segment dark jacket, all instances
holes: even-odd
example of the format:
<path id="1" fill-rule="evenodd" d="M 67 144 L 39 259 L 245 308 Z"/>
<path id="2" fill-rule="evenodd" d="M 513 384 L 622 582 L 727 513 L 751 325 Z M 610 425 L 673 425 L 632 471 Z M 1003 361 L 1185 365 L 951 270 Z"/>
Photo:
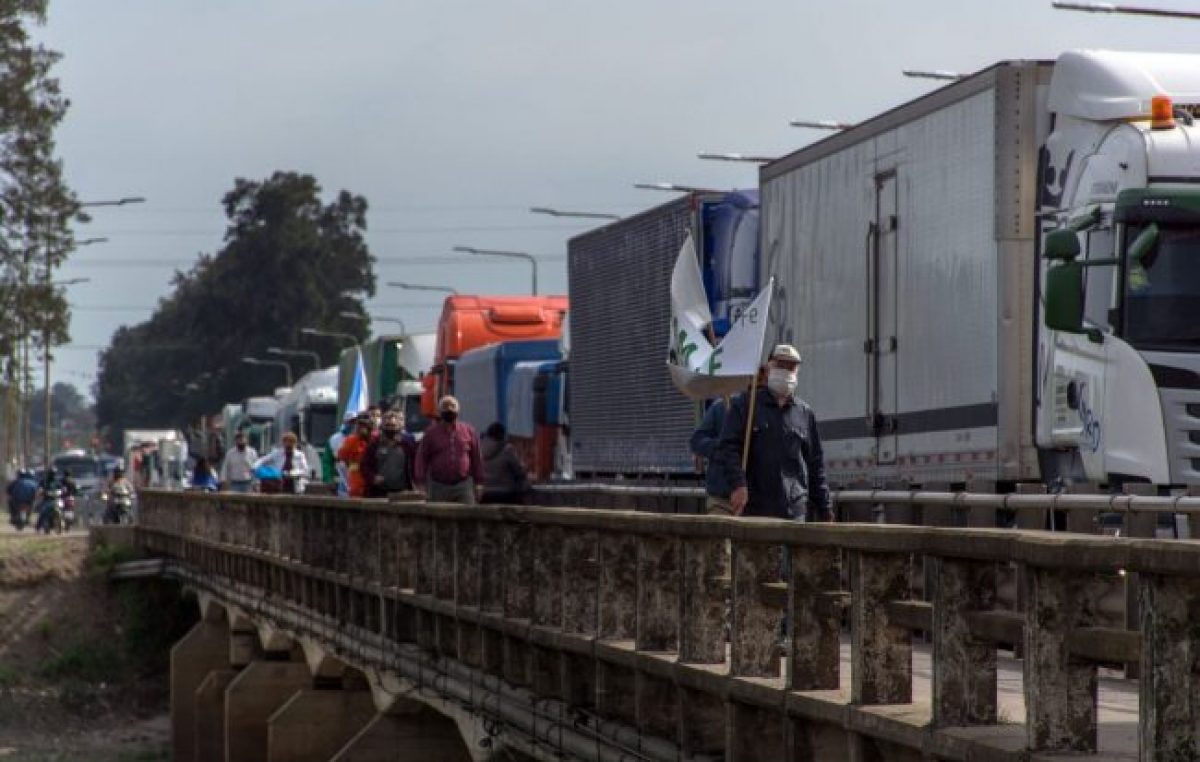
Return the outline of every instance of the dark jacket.
<path id="1" fill-rule="evenodd" d="M 694 455 L 704 458 L 706 462 L 705 479 L 706 493 L 711 496 L 727 500 L 731 491 L 725 470 L 716 460 L 721 431 L 726 413 L 726 406 L 723 399 L 718 398 L 709 406 L 699 426 L 690 438 L 690 450 Z"/>
<path id="2" fill-rule="evenodd" d="M 486 477 L 484 487 L 485 493 L 512 495 L 525 492 L 528 488 L 526 469 L 511 443 L 496 440 L 486 436 L 481 439 L 481 453 L 483 457 Z"/>
<path id="3" fill-rule="evenodd" d="M 391 448 L 383 436 L 376 437 L 369 443 L 359 464 L 366 487 L 366 497 L 384 497 L 393 492 L 411 491 L 413 487 L 413 474 L 417 445 L 412 435 L 402 431 L 394 441 L 395 445 Z M 382 473 L 385 477 L 385 483 L 381 485 L 375 484 L 375 478 Z M 396 476 L 396 471 L 403 471 L 400 475 Z"/>
<path id="4" fill-rule="evenodd" d="M 748 465 L 745 473 L 741 466 L 744 438 L 747 424 L 748 394 L 742 393 L 733 398 L 723 423 L 717 457 L 732 490 L 747 485 L 750 498 L 743 515 L 783 518 L 805 518 L 809 521 L 832 521 L 821 445 L 814 414 L 804 402 L 794 397 L 783 407 L 777 404 L 773 395 L 764 387 L 757 391 Z"/>

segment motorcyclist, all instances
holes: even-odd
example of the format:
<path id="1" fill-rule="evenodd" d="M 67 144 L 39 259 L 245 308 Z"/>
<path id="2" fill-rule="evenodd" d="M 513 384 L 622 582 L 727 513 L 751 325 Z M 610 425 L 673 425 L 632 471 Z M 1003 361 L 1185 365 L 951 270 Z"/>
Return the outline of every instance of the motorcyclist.
<path id="1" fill-rule="evenodd" d="M 37 522 L 37 528 L 48 532 L 59 527 L 52 526 L 52 520 L 51 511 L 55 509 L 54 500 L 62 501 L 65 492 L 64 485 L 54 466 L 46 467 L 45 473 L 38 489 L 35 501 L 38 513 Z"/>
<path id="2" fill-rule="evenodd" d="M 11 523 L 20 531 L 28 522 L 38 490 L 38 484 L 32 472 L 27 469 L 21 469 L 14 480 L 8 485 L 7 490 Z"/>
<path id="3" fill-rule="evenodd" d="M 105 523 L 121 523 L 128 518 L 135 492 L 132 482 L 125 475 L 124 469 L 119 466 L 113 469 L 111 478 L 106 487 L 106 492 L 108 496 L 105 518 Z"/>

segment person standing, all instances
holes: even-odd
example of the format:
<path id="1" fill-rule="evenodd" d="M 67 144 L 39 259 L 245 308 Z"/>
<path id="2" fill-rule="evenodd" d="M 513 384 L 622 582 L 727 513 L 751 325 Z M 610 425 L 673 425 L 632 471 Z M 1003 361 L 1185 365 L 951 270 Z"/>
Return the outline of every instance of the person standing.
<path id="1" fill-rule="evenodd" d="M 280 475 L 284 494 L 304 494 L 309 472 L 306 455 L 298 447 L 298 436 L 289 430 L 281 436 L 281 446 L 256 461 L 254 467 L 268 467 L 276 469 Z"/>
<path id="2" fill-rule="evenodd" d="M 711 515 L 733 516 L 733 510 L 729 500 L 731 490 L 723 468 L 717 460 L 717 454 L 723 424 L 727 408 L 724 398 L 716 398 L 705 413 L 699 426 L 694 432 L 689 442 L 691 453 L 705 461 L 706 512 Z"/>
<path id="3" fill-rule="evenodd" d="M 427 500 L 434 502 L 453 502 L 473 505 L 481 496 L 485 475 L 478 434 L 473 427 L 458 420 L 460 409 L 458 399 L 448 395 L 439 400 L 439 421 L 427 429 L 418 447 L 414 477 L 417 487 L 425 492 Z"/>
<path id="4" fill-rule="evenodd" d="M 369 414 L 365 412 L 356 417 L 354 432 L 344 439 L 337 453 L 337 460 L 345 464 L 347 472 L 347 484 L 350 497 L 358 498 L 365 497 L 367 493 L 367 484 L 362 471 L 362 461 L 373 437 L 372 423 Z"/>
<path id="5" fill-rule="evenodd" d="M 481 441 L 481 454 L 484 461 L 485 479 L 481 502 L 485 503 L 517 505 L 524 504 L 529 487 L 528 473 L 515 448 L 507 439 L 506 430 L 503 424 L 494 421 L 487 429 Z"/>
<path id="6" fill-rule="evenodd" d="M 254 463 L 258 460 L 258 455 L 254 448 L 248 445 L 245 433 L 240 431 L 235 434 L 234 445 L 226 454 L 220 469 L 219 480 L 229 491 L 241 493 L 250 493 L 252 487 Z"/>
<path id="7" fill-rule="evenodd" d="M 750 413 L 750 393 L 743 392 L 733 398 L 723 422 L 717 456 L 730 487 L 730 505 L 735 515 L 783 518 L 801 521 L 832 521 L 822 449 L 814 413 L 808 405 L 796 396 L 797 372 L 802 358 L 792 345 L 780 344 L 773 349 L 766 367 L 766 388 L 756 391 L 752 418 Z M 751 429 L 748 458 L 744 470 L 742 463 L 749 416 Z"/>
<path id="8" fill-rule="evenodd" d="M 337 459 L 337 454 L 344 440 L 352 431 L 356 414 L 348 411 L 344 416 L 340 427 L 330 436 L 321 452 L 320 457 L 322 469 L 322 482 L 334 485 L 336 494 L 344 497 L 348 492 L 345 480 L 346 475 L 344 466 Z"/>
<path id="9" fill-rule="evenodd" d="M 361 462 L 361 468 L 365 483 L 367 497 L 386 497 L 389 493 L 409 491 L 413 488 L 410 473 L 412 466 L 409 449 L 404 440 L 403 415 L 396 411 L 388 411 L 383 417 L 379 437 L 375 438 L 367 447 Z"/>

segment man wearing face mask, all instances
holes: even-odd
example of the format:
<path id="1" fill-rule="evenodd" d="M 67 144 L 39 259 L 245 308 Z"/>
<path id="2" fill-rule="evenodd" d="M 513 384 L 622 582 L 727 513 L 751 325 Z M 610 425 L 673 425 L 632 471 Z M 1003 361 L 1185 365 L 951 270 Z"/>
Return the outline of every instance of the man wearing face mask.
<path id="1" fill-rule="evenodd" d="M 473 427 L 458 420 L 459 404 L 455 397 L 447 395 L 439 401 L 439 421 L 426 430 L 418 448 L 414 473 L 414 480 L 418 489 L 423 489 L 430 502 L 454 502 L 466 504 L 475 504 L 481 495 L 485 479 L 485 473 L 478 434 Z"/>
<path id="2" fill-rule="evenodd" d="M 367 484 L 367 497 L 385 497 L 392 493 L 412 490 L 410 474 L 411 462 L 403 428 L 403 414 L 397 411 L 390 411 L 384 414 L 379 436 L 368 445 L 361 464 L 364 479 Z"/>
<path id="3" fill-rule="evenodd" d="M 722 427 L 718 458 L 731 488 L 730 501 L 735 515 L 786 518 L 803 521 L 832 521 L 821 445 L 813 412 L 795 393 L 800 356 L 794 347 L 781 343 L 773 349 L 767 364 L 766 389 L 759 389 L 754 396 L 754 409 L 751 423 L 749 454 L 744 470 L 742 463 L 750 398 L 748 393 L 739 394 L 732 399 Z"/>

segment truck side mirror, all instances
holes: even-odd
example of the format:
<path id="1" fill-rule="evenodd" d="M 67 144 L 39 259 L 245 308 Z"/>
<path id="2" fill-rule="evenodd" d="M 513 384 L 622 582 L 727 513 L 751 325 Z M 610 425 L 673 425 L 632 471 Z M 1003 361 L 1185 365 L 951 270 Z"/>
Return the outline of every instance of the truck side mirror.
<path id="1" fill-rule="evenodd" d="M 1132 264 L 1141 264 L 1151 254 L 1158 241 L 1160 230 L 1156 223 L 1151 223 L 1137 236 L 1128 249 L 1128 258 Z"/>
<path id="2" fill-rule="evenodd" d="M 1083 301 L 1083 264 L 1073 261 L 1067 261 L 1049 268 L 1046 275 L 1045 290 L 1045 325 L 1049 329 L 1078 334 L 1086 333 L 1083 327 L 1084 306 Z"/>
<path id="3" fill-rule="evenodd" d="M 1079 240 L 1075 231 L 1071 229 L 1059 229 L 1051 232 L 1046 236 L 1043 255 L 1046 259 L 1066 261 L 1071 261 L 1077 258 L 1081 252 Z"/>

